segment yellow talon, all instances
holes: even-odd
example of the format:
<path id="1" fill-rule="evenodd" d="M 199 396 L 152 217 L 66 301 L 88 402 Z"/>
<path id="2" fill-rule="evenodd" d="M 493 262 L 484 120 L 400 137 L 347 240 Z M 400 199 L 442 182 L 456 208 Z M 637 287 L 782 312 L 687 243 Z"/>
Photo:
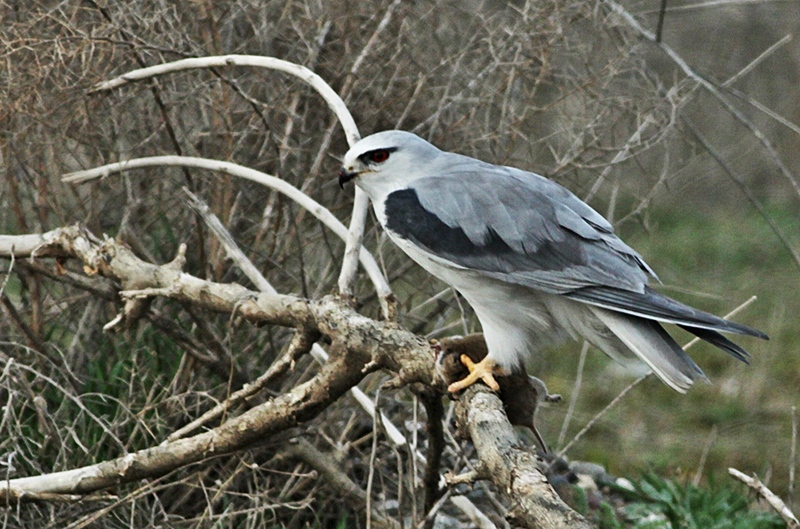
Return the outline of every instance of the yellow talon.
<path id="1" fill-rule="evenodd" d="M 469 387 L 480 379 L 495 392 L 499 391 L 500 387 L 494 378 L 494 374 L 502 374 L 502 370 L 497 368 L 493 360 L 487 357 L 476 364 L 471 358 L 465 354 L 461 354 L 460 359 L 461 363 L 469 369 L 469 374 L 463 379 L 453 383 L 448 386 L 449 393 L 455 393 Z"/>

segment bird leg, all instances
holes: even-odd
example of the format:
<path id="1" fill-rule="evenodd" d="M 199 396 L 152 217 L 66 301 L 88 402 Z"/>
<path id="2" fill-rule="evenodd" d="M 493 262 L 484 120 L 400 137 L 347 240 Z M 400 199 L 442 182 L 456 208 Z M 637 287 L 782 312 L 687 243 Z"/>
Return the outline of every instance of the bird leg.
<path id="1" fill-rule="evenodd" d="M 461 354 L 460 359 L 461 363 L 469 369 L 469 374 L 463 379 L 453 383 L 448 386 L 448 392 L 455 393 L 469 387 L 480 379 L 495 392 L 499 391 L 500 387 L 493 375 L 502 375 L 506 373 L 495 364 L 494 360 L 487 356 L 476 364 L 467 354 Z"/>

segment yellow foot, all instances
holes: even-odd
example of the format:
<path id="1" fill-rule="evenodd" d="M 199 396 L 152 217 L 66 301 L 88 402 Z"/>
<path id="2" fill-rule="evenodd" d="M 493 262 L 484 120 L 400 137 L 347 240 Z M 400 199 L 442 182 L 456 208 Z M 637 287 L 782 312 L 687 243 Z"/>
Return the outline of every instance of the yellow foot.
<path id="1" fill-rule="evenodd" d="M 460 357 L 461 362 L 469 369 L 469 374 L 463 379 L 453 383 L 448 386 L 448 391 L 452 394 L 467 388 L 479 380 L 481 380 L 494 391 L 498 392 L 500 388 L 493 375 L 496 374 L 500 375 L 504 373 L 502 369 L 498 368 L 492 359 L 486 357 L 478 363 L 474 363 L 472 359 L 464 353 Z"/>

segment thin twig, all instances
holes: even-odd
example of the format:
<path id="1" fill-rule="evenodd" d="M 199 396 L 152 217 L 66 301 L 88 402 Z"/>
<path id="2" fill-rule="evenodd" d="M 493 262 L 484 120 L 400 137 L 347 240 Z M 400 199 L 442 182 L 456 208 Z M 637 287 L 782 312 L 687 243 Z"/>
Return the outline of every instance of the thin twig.
<path id="1" fill-rule="evenodd" d="M 111 80 L 97 84 L 90 92 L 113 89 L 133 81 L 184 70 L 228 66 L 253 66 L 277 70 L 296 76 L 311 86 L 321 94 L 341 124 L 348 142 L 351 146 L 361 137 L 353 118 L 340 96 L 319 76 L 304 66 L 274 58 L 245 55 L 227 55 L 223 56 L 185 59 L 132 71 Z M 344 239 L 346 243 L 345 253 L 339 280 L 340 292 L 346 295 L 350 294 L 357 270 L 356 264 L 362 257 L 360 248 L 368 209 L 368 200 L 361 190 L 357 188 L 351 220 L 351 225 Z M 354 74 L 380 34 L 387 25 L 396 7 L 400 4 L 400 0 L 396 0 L 390 6 L 372 37 L 351 69 L 350 79 L 354 78 Z M 391 291 L 386 283 L 378 292 L 385 318 L 393 318 L 394 314 L 389 301 Z M 327 147 L 330 143 L 330 134 L 328 134 L 322 151 L 327 151 Z"/>
<path id="2" fill-rule="evenodd" d="M 733 95 L 743 101 L 757 109 L 766 115 L 795 133 L 800 135 L 800 126 L 774 111 L 752 97 L 732 87 L 728 87 L 726 90 Z"/>
<path id="3" fill-rule="evenodd" d="M 667 9 L 667 0 L 661 0 L 661 5 L 659 10 L 659 14 L 655 38 L 657 43 L 660 43 L 662 40 L 662 34 L 665 17 Z"/>
<path id="4" fill-rule="evenodd" d="M 790 183 L 800 196 L 800 184 L 793 174 L 780 158 L 771 142 L 761 130 L 738 109 L 734 107 L 725 95 L 711 82 L 693 70 L 677 52 L 662 42 L 657 42 L 654 34 L 646 29 L 622 6 L 612 0 L 602 0 L 616 14 L 622 18 L 634 31 L 657 46 L 683 71 L 686 76 L 697 83 L 719 101 L 728 112 L 753 133 L 756 138 L 762 145 L 779 170 Z"/>
<path id="5" fill-rule="evenodd" d="M 737 81 L 742 77 L 751 71 L 767 58 L 793 39 L 791 34 L 788 34 L 768 48 L 742 69 L 720 85 L 722 87 L 728 87 Z"/>
<path id="6" fill-rule="evenodd" d="M 285 353 L 272 363 L 266 372 L 253 381 L 243 386 L 240 390 L 233 393 L 224 401 L 189 423 L 171 434 L 160 444 L 163 446 L 185 437 L 198 428 L 221 417 L 231 409 L 260 392 L 270 383 L 287 372 L 299 356 L 308 349 L 308 338 L 302 333 L 298 332 L 294 336 Z"/>
<path id="7" fill-rule="evenodd" d="M 729 468 L 728 471 L 731 476 L 747 485 L 767 501 L 772 508 L 783 518 L 787 525 L 787 529 L 796 529 L 800 528 L 800 523 L 791 511 L 779 497 L 775 494 L 754 475 L 751 477 L 734 468 Z"/>
<path id="8" fill-rule="evenodd" d="M 557 456 L 559 457 L 563 457 L 569 449 L 589 431 L 597 422 L 601 418 L 609 411 L 631 390 L 647 378 L 653 374 L 648 372 L 631 383 L 625 388 L 608 404 L 599 412 L 573 437 L 568 444 L 558 451 Z"/>
<path id="9" fill-rule="evenodd" d="M 407 440 L 400 430 L 381 412 L 381 420 L 384 429 L 388 437 L 393 444 L 398 447 L 407 445 Z M 375 421 L 376 408 L 372 400 L 358 387 L 353 387 L 350 391 L 351 394 L 367 414 Z M 314 359 L 321 364 L 325 364 L 328 360 L 328 354 L 319 344 L 315 344 L 311 349 L 311 354 Z"/>
<path id="10" fill-rule="evenodd" d="M 6 276 L 3 281 L 2 286 L 0 286 L 0 298 L 3 297 L 9 280 L 12 275 L 12 271 L 14 270 L 15 262 L 15 255 L 13 245 L 10 254 L 10 261 L 9 266 L 7 271 L 5 272 Z"/>
<path id="11" fill-rule="evenodd" d="M 346 241 L 346 247 L 338 281 L 339 293 L 345 296 L 351 296 L 357 272 L 358 254 L 362 244 L 369 204 L 368 198 L 361 188 L 356 187 L 350 224 Z M 401 0 L 394 0 L 390 5 L 370 38 L 353 64 L 344 83 L 342 90 L 343 97 L 348 98 L 352 84 L 361 65 L 373 48 L 388 25 L 397 7 L 401 4 Z M 384 318 L 395 319 L 394 308 L 389 298 L 391 292 L 379 293 L 384 311 Z M 330 143 L 329 133 L 324 139 L 323 148 L 327 150 L 326 144 Z M 315 174 L 319 169 L 312 166 L 311 174 Z M 348 136 L 348 143 L 352 148 L 353 142 Z"/>
<path id="12" fill-rule="evenodd" d="M 641 142 L 641 138 L 646 128 L 653 124 L 653 119 L 648 114 L 636 130 L 628 139 L 622 149 L 619 149 L 615 156 L 606 166 L 596 180 L 590 190 L 584 198 L 584 202 L 590 202 L 598 191 L 612 169 L 619 163 L 625 160 L 629 155 L 633 146 Z"/>
<path id="13" fill-rule="evenodd" d="M 380 422 L 379 415 L 374 413 L 373 418 L 372 444 L 369 462 L 369 468 L 366 493 L 366 525 L 367 529 L 371 529 L 372 523 L 371 495 L 375 468 L 375 462 L 377 450 L 377 444 Z M 380 396 L 380 386 L 375 395 L 374 406 L 377 410 Z"/>
<path id="14" fill-rule="evenodd" d="M 614 407 L 628 392 L 652 374 L 652 371 L 638 378 L 621 391 L 614 399 L 592 418 L 573 438 L 567 445 L 558 452 L 558 457 L 562 457 L 584 434 L 596 424 L 598 420 Z M 753 296 L 725 315 L 725 318 L 729 318 L 737 313 L 746 307 L 756 299 L 756 296 Z M 682 349 L 687 350 L 700 340 L 696 338 L 686 344 Z"/>
<path id="15" fill-rule="evenodd" d="M 746 300 L 734 309 L 727 313 L 723 318 L 728 319 L 734 316 L 743 310 L 758 299 L 757 296 L 752 296 Z M 699 338 L 695 337 L 686 344 L 682 349 L 686 350 L 693 346 L 701 341 Z"/>
<path id="16" fill-rule="evenodd" d="M 584 341 L 582 348 L 580 353 L 575 382 L 573 388 L 568 409 L 564 419 L 557 443 L 557 446 L 562 446 L 565 439 L 578 398 L 582 384 L 582 380 L 585 363 L 589 346 L 588 342 Z"/>
<path id="17" fill-rule="evenodd" d="M 189 198 L 186 202 L 192 210 L 200 216 L 225 249 L 226 254 L 247 277 L 259 291 L 277 295 L 276 289 L 270 284 L 236 244 L 230 233 L 223 225 L 219 218 L 211 212 L 209 206 L 187 188 L 183 186 L 183 190 Z"/>
<path id="18" fill-rule="evenodd" d="M 689 119 L 683 119 L 683 122 L 687 125 L 694 136 L 703 147 L 720 166 L 726 174 L 739 188 L 751 204 L 761 216 L 766 221 L 770 228 L 792 257 L 796 266 L 800 269 L 800 253 L 793 247 L 792 243 L 786 236 L 780 228 L 772 219 L 764 207 L 749 187 L 745 183 L 729 166 L 722 157 L 693 124 Z"/>
<path id="19" fill-rule="evenodd" d="M 450 498 L 452 503 L 462 511 L 469 519 L 474 526 L 479 529 L 497 529 L 497 526 L 472 502 L 465 496 L 461 495 L 454 495 Z"/>
<path id="20" fill-rule="evenodd" d="M 669 12 L 691 11 L 712 8 L 724 8 L 732 6 L 748 6 L 762 4 L 774 4 L 778 2 L 793 2 L 796 0 L 710 0 L 708 1 L 670 7 L 666 9 Z M 656 9 L 638 11 L 643 15 L 652 14 L 658 12 Z"/>
<path id="21" fill-rule="evenodd" d="M 340 469 L 334 463 L 334 458 L 325 454 L 304 439 L 300 438 L 292 441 L 286 449 L 288 454 L 302 461 L 315 470 L 336 490 L 341 494 L 343 500 L 357 503 L 359 508 L 366 508 L 367 528 L 374 521 L 381 528 L 399 529 L 401 524 L 372 508 L 369 488 L 365 491 L 354 482 Z"/>
<path id="22" fill-rule="evenodd" d="M 692 484 L 696 487 L 699 486 L 709 452 L 718 436 L 718 429 L 716 423 L 712 427 L 705 444 L 704 447 L 697 470 L 692 480 Z"/>
<path id="23" fill-rule="evenodd" d="M 792 436 L 789 473 L 789 500 L 790 508 L 794 509 L 794 496 L 795 474 L 797 463 L 798 424 L 798 408 L 794 405 L 792 408 Z"/>

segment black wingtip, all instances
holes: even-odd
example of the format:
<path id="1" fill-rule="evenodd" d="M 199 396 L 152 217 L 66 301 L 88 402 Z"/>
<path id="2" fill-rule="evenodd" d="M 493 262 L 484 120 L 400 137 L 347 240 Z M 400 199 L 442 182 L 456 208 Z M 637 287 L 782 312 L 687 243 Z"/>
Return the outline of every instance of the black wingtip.
<path id="1" fill-rule="evenodd" d="M 770 340 L 767 334 L 744 325 L 730 321 L 689 306 L 666 296 L 651 288 L 646 285 L 643 292 L 636 292 L 600 286 L 579 288 L 563 295 L 579 301 L 644 318 L 680 325 L 685 325 L 692 329 L 705 329 L 751 336 L 766 340 Z"/>
<path id="2" fill-rule="evenodd" d="M 719 330 L 725 331 L 734 332 L 741 335 L 746 335 L 769 341 L 769 336 L 765 333 L 756 329 L 737 323 L 727 320 L 723 320 L 727 325 L 723 328 L 721 326 Z"/>
<path id="3" fill-rule="evenodd" d="M 678 325 L 683 329 L 695 335 L 699 338 L 717 347 L 744 363 L 749 365 L 751 356 L 748 352 L 741 347 L 725 337 L 718 332 L 712 330 L 692 327 L 684 325 Z"/>

